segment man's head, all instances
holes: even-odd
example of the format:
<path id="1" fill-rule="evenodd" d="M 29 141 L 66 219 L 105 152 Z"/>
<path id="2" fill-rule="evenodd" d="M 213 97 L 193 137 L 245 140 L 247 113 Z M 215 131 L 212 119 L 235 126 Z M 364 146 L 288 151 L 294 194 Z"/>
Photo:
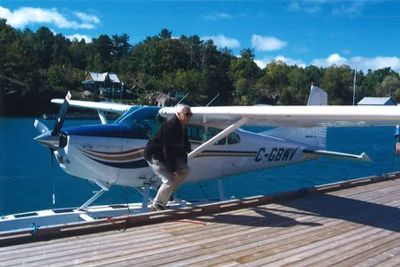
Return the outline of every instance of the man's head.
<path id="1" fill-rule="evenodd" d="M 176 115 L 180 121 L 182 125 L 186 125 L 189 121 L 190 120 L 192 115 L 190 107 L 186 105 L 182 104 L 178 104 L 176 107 Z"/>

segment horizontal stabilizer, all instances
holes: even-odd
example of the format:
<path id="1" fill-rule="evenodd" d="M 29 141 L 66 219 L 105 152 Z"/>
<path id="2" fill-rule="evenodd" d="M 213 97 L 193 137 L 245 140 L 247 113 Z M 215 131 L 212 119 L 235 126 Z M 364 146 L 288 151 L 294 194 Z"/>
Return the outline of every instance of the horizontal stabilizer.
<path id="1" fill-rule="evenodd" d="M 314 155 L 331 157 L 336 158 L 351 160 L 364 161 L 372 161 L 366 153 L 364 151 L 363 153 L 359 155 L 353 154 L 344 153 L 340 152 L 323 150 L 303 150 L 304 153 L 314 154 Z"/>

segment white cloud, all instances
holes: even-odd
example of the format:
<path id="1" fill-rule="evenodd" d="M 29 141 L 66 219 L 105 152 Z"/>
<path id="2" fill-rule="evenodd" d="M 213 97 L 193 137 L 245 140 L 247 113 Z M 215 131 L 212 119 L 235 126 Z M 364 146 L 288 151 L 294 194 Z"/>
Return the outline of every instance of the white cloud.
<path id="1" fill-rule="evenodd" d="M 285 57 L 286 56 L 278 55 L 280 56 L 272 57 L 266 57 L 262 59 L 255 59 L 255 63 L 261 68 L 265 68 L 266 65 L 274 61 L 281 61 L 287 64 L 287 65 L 292 66 L 296 65 L 300 67 L 306 67 L 306 64 L 301 60 L 289 58 Z"/>
<path id="2" fill-rule="evenodd" d="M 289 3 L 289 7 L 288 7 L 290 11 L 301 12 L 303 12 L 311 14 L 318 13 L 321 9 L 321 7 L 317 4 L 321 4 L 319 2 L 317 3 L 313 3 L 316 1 L 303 2 L 297 1 L 293 1 Z"/>
<path id="3" fill-rule="evenodd" d="M 323 12 L 327 12 L 333 15 L 342 16 L 352 16 L 359 15 L 362 13 L 367 2 L 366 0 L 348 0 L 344 1 L 326 0 L 292 0 L 288 5 L 288 10 L 294 12 L 301 12 L 311 14 L 315 14 Z"/>
<path id="4" fill-rule="evenodd" d="M 229 14 L 224 12 L 217 12 L 210 14 L 203 17 L 204 20 L 219 20 L 226 19 L 230 19 L 233 17 Z"/>
<path id="5" fill-rule="evenodd" d="M 383 57 L 379 56 L 374 58 L 356 57 L 352 57 L 351 62 L 352 66 L 357 67 L 357 69 L 361 69 L 365 71 L 369 69 L 380 69 L 388 67 L 390 67 L 394 70 L 398 72 L 400 71 L 400 57 Z"/>
<path id="6" fill-rule="evenodd" d="M 296 65 L 300 67 L 306 67 L 306 65 L 302 60 L 289 58 L 282 56 L 277 56 L 276 58 L 275 56 L 275 61 L 281 61 L 285 63 L 290 66 Z"/>
<path id="7" fill-rule="evenodd" d="M 99 24 L 100 22 L 99 18 L 97 16 L 88 14 L 81 12 L 74 12 L 75 16 L 82 20 L 82 21 L 90 23 Z"/>
<path id="8" fill-rule="evenodd" d="M 357 15 L 361 14 L 363 10 L 365 5 L 365 1 L 363 0 L 357 0 L 355 1 L 345 1 L 341 2 L 341 5 L 337 7 L 332 10 L 332 14 L 337 15 L 349 15 L 354 16 L 352 15 Z"/>
<path id="9" fill-rule="evenodd" d="M 281 49 L 287 45 L 287 43 L 274 37 L 256 35 L 254 34 L 251 41 L 252 45 L 256 50 L 261 51 L 270 51 L 279 50 Z"/>
<path id="10" fill-rule="evenodd" d="M 202 40 L 206 40 L 211 39 L 218 48 L 226 48 L 224 47 L 231 48 L 239 48 L 240 46 L 240 42 L 236 39 L 227 37 L 223 35 L 219 35 L 215 36 L 207 36 L 201 37 Z"/>
<path id="11" fill-rule="evenodd" d="M 0 18 L 5 18 L 8 24 L 16 28 L 22 28 L 28 25 L 33 24 L 52 24 L 59 28 L 86 29 L 91 29 L 97 27 L 95 26 L 101 22 L 96 16 L 90 15 L 80 12 L 74 13 L 76 18 L 78 18 L 78 21 L 74 20 L 69 20 L 55 8 L 49 9 L 40 8 L 24 7 L 12 11 L 4 7 L 0 6 Z"/>
<path id="12" fill-rule="evenodd" d="M 349 64 L 347 59 L 343 57 L 342 57 L 337 53 L 335 53 L 330 55 L 326 58 L 320 59 L 314 59 L 312 62 L 312 64 L 317 66 L 326 67 L 333 65 L 342 65 L 346 64 L 347 65 Z"/>
<path id="13" fill-rule="evenodd" d="M 395 71 L 400 72 L 400 57 L 387 57 L 379 56 L 371 58 L 367 57 L 354 57 L 348 58 L 344 57 L 337 53 L 334 53 L 325 58 L 321 58 L 312 60 L 310 64 L 306 64 L 303 60 L 290 58 L 281 55 L 273 57 L 267 57 L 260 59 L 256 59 L 255 62 L 260 68 L 265 68 L 266 65 L 274 61 L 281 61 L 285 63 L 290 66 L 296 65 L 303 68 L 309 65 L 313 65 L 325 68 L 334 65 L 340 66 L 341 65 L 347 65 L 352 68 L 356 68 L 366 73 L 369 69 L 374 70 L 385 68 L 389 67 Z"/>
<path id="14" fill-rule="evenodd" d="M 75 39 L 79 41 L 83 40 L 81 39 L 85 40 L 86 43 L 90 43 L 92 42 L 92 38 L 86 35 L 76 34 L 71 35 L 65 36 L 66 38 L 71 40 L 72 42 Z"/>
<path id="15" fill-rule="evenodd" d="M 379 56 L 371 58 L 365 57 L 359 57 L 361 56 L 348 58 L 343 57 L 337 53 L 335 53 L 325 58 L 312 60 L 311 64 L 322 67 L 327 67 L 333 65 L 348 65 L 353 68 L 357 68 L 367 73 L 368 69 L 375 70 L 384 68 L 389 67 L 396 71 L 400 71 L 400 57 L 387 57 Z"/>

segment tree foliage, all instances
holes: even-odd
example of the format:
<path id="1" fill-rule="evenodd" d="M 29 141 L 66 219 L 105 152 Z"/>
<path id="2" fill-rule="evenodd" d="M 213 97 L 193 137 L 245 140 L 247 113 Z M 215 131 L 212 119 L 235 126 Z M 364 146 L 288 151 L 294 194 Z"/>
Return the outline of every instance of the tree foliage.
<path id="1" fill-rule="evenodd" d="M 332 66 L 327 68 L 290 66 L 280 61 L 271 62 L 262 69 L 255 63 L 255 57 L 252 49 L 244 49 L 237 58 L 229 49 L 217 49 L 212 40 L 201 40 L 198 35 L 174 37 L 169 29 L 162 29 L 158 35 L 150 36 L 137 44 L 131 45 L 127 34 L 109 36 L 105 34 L 99 36 L 88 43 L 83 40 L 70 40 L 60 34 L 55 34 L 44 26 L 34 32 L 30 30 L 17 30 L 9 26 L 5 19 L 0 19 L 0 115 L 34 115 L 49 112 L 49 108 L 57 109 L 48 103 L 51 98 L 64 96 L 67 91 L 72 91 L 75 97 L 79 97 L 79 92 L 83 90 L 81 83 L 85 78 L 87 71 L 117 73 L 124 82 L 125 87 L 131 89 L 138 98 L 134 102 L 145 102 L 147 95 L 162 92 L 180 91 L 188 95 L 188 99 L 195 104 L 204 105 L 218 95 L 212 105 L 292 104 L 306 104 L 311 83 L 315 83 L 328 92 L 331 104 L 351 104 L 354 72 L 349 66 Z M 366 96 L 391 96 L 400 99 L 400 75 L 388 67 L 374 71 L 357 72 L 357 101 Z"/>

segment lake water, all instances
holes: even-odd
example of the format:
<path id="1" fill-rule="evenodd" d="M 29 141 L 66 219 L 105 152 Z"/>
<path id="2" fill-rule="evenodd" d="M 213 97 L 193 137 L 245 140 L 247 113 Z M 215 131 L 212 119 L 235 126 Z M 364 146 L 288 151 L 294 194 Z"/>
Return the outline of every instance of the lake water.
<path id="1" fill-rule="evenodd" d="M 32 140 L 39 133 L 33 126 L 34 118 L 0 118 L 0 215 L 57 207 L 75 207 L 80 205 L 92 196 L 92 192 L 99 188 L 85 180 L 69 176 L 61 170 L 55 161 L 53 167 L 50 154 L 47 149 Z M 328 130 L 328 149 L 338 151 L 358 154 L 365 151 L 374 162 L 358 162 L 323 158 L 305 163 L 239 175 L 223 179 L 226 196 L 242 197 L 279 192 L 365 176 L 376 175 L 399 170 L 400 164 L 400 157 L 394 153 L 394 127 L 378 127 L 374 128 L 332 128 Z M 193 199 L 216 198 L 218 194 L 217 184 L 214 180 L 205 182 L 183 185 L 177 195 L 184 199 Z M 95 204 L 123 203 L 130 202 L 141 202 L 141 197 L 134 189 L 117 186 L 113 186 L 111 191 L 104 194 Z M 66 120 L 64 126 L 98 123 L 92 120 Z M 56 193 L 56 205 L 52 204 L 52 197 L 53 189 Z M 44 122 L 49 128 L 53 127 L 54 121 L 49 120 Z"/>

